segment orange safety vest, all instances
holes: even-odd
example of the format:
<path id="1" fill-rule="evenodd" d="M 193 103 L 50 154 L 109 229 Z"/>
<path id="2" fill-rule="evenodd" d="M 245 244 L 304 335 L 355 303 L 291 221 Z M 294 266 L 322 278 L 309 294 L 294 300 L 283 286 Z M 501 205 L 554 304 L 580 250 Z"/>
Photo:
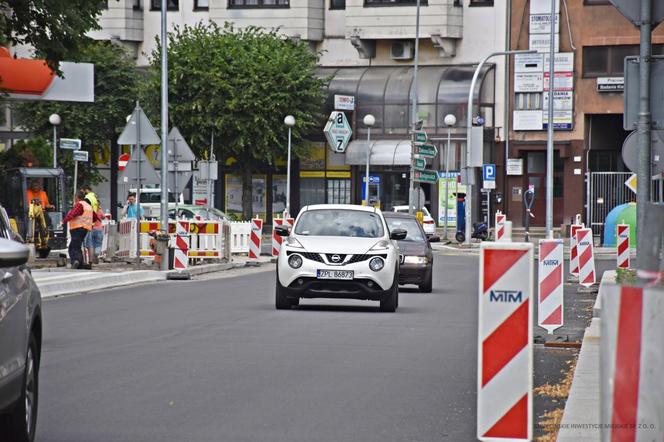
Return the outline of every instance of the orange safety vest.
<path id="1" fill-rule="evenodd" d="M 79 203 L 83 205 L 84 210 L 83 214 L 74 218 L 70 221 L 69 225 L 70 231 L 78 228 L 83 228 L 89 231 L 92 230 L 93 222 L 93 210 L 91 205 L 84 201 L 79 201 Z"/>

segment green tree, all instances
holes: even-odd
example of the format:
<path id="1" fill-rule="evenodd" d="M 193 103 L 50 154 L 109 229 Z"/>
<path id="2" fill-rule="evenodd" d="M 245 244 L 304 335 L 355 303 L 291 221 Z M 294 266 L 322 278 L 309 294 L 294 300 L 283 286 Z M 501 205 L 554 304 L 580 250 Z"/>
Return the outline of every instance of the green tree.
<path id="1" fill-rule="evenodd" d="M 275 30 L 269 31 L 254 27 L 236 29 L 227 23 L 223 26 L 202 23 L 192 27 L 176 28 L 169 36 L 168 54 L 169 66 L 169 125 L 178 127 L 197 154 L 202 158 L 214 132 L 216 156 L 223 160 L 231 157 L 235 158 L 243 179 L 243 217 L 252 217 L 251 175 L 262 165 L 274 166 L 276 159 L 285 157 L 287 148 L 287 131 L 282 120 L 290 113 L 296 118 L 296 124 L 292 131 L 293 153 L 296 157 L 306 152 L 304 137 L 314 129 L 320 126 L 325 82 L 316 76 L 315 72 L 318 56 L 310 51 L 306 43 L 287 40 Z M 157 40 L 158 45 L 151 57 L 151 65 L 143 94 L 146 109 L 151 116 L 151 121 L 158 121 L 160 78 L 160 44 Z"/>
<path id="2" fill-rule="evenodd" d="M 45 58 L 51 67 L 56 68 L 59 61 L 75 57 L 85 45 L 88 38 L 85 34 L 90 30 L 98 29 L 97 18 L 101 10 L 102 2 L 98 0 L 0 0 L 0 37 L 4 44 L 24 44 L 32 46 L 35 50 L 35 56 Z"/>
<path id="3" fill-rule="evenodd" d="M 120 46 L 105 41 L 91 41 L 83 47 L 79 58 L 83 61 L 93 63 L 95 67 L 95 101 L 91 103 L 39 102 L 26 102 L 16 106 L 17 117 L 21 125 L 30 131 L 33 135 L 49 139 L 52 129 L 48 118 L 53 112 L 61 115 L 62 123 L 58 129 L 58 134 L 67 138 L 81 138 L 84 151 L 89 150 L 91 159 L 96 152 L 115 141 L 119 135 L 118 130 L 122 130 L 126 123 L 126 116 L 131 113 L 136 98 L 138 74 L 134 63 Z M 93 162 L 87 166 L 80 168 L 80 182 L 99 182 L 100 177 Z M 59 155 L 59 161 L 69 175 L 73 173 L 73 163 L 68 155 Z"/>

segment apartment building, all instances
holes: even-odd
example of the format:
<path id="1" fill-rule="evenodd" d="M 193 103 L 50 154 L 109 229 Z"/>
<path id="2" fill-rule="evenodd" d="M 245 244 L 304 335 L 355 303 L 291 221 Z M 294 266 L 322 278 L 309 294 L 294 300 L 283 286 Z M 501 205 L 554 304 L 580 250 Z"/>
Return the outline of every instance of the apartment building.
<path id="1" fill-rule="evenodd" d="M 168 0 L 168 28 L 210 20 L 220 24 L 232 21 L 236 27 L 253 26 L 276 28 L 287 37 L 307 42 L 313 51 L 321 52 L 320 74 L 332 77 L 324 110 L 327 114 L 335 109 L 335 96 L 354 97 L 354 106 L 345 110 L 353 129 L 353 139 L 344 154 L 335 154 L 325 145 L 322 129 L 310 156 L 297 161 L 294 168 L 291 204 L 295 209 L 310 203 L 358 203 L 362 200 L 364 167 L 366 159 L 366 130 L 361 121 L 368 112 L 375 116 L 376 123 L 371 131 L 372 139 L 379 140 L 371 154 L 372 170 L 370 194 L 387 210 L 408 200 L 408 167 L 410 160 L 411 89 L 413 81 L 416 23 L 416 0 Z M 421 0 L 417 118 L 440 150 L 431 168 L 444 171 L 444 149 L 448 130 L 443 121 L 446 114 L 454 114 L 458 122 L 452 131 L 450 170 L 459 170 L 460 154 L 464 150 L 467 100 L 471 79 L 477 63 L 489 53 L 504 50 L 506 44 L 507 0 Z M 146 65 L 160 28 L 160 0 L 110 0 L 100 19 L 102 29 L 91 34 L 94 38 L 118 40 L 130 50 L 139 65 Z M 504 60 L 498 58 L 484 69 L 475 93 L 475 108 L 485 121 L 485 163 L 495 162 L 504 136 Z M 267 168 L 253 177 L 254 213 L 264 214 L 268 219 L 283 209 L 285 198 L 285 164 L 281 163 L 274 169 Z M 240 179 L 230 162 L 221 166 L 216 198 L 217 206 L 231 212 L 240 211 L 241 191 Z M 429 210 L 438 215 L 440 188 L 436 185 L 422 185 Z"/>

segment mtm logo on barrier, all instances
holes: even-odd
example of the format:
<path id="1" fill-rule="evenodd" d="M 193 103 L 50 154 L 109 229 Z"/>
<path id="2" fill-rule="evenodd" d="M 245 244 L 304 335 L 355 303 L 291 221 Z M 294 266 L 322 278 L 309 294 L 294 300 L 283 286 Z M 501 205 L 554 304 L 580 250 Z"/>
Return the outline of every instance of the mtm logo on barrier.
<path id="1" fill-rule="evenodd" d="M 481 244 L 480 257 L 479 308 L 478 357 L 478 395 L 477 438 L 483 441 L 494 440 L 532 440 L 532 376 L 533 370 L 532 325 L 533 249 L 531 243 L 507 243 L 485 242 Z"/>
<path id="2" fill-rule="evenodd" d="M 538 297 L 538 325 L 546 330 L 550 335 L 556 329 L 563 325 L 564 309 L 564 301 L 563 296 L 564 292 L 563 279 L 564 244 L 562 239 L 553 239 L 549 240 L 540 240 L 539 246 Z"/>

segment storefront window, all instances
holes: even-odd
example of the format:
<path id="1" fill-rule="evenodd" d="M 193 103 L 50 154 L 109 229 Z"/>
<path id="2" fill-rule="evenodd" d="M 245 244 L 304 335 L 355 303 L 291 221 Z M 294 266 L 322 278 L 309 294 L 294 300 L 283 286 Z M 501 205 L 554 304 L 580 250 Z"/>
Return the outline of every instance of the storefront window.
<path id="1" fill-rule="evenodd" d="M 228 214 L 240 214 L 243 212 L 242 207 L 242 199 L 243 193 L 242 184 L 242 180 L 241 176 L 228 174 L 225 176 L 226 184 L 225 188 L 226 192 L 225 207 Z M 258 215 L 264 219 L 266 211 L 266 182 L 265 175 L 254 175 L 252 178 L 252 215 Z"/>
<path id="2" fill-rule="evenodd" d="M 348 179 L 328 179 L 327 184 L 327 203 L 332 204 L 351 204 L 351 181 Z"/>
<path id="3" fill-rule="evenodd" d="M 300 203 L 302 207 L 314 204 L 325 204 L 326 191 L 325 178 L 300 178 Z"/>
<path id="4" fill-rule="evenodd" d="M 285 175 L 274 175 L 272 179 L 272 207 L 273 217 L 275 217 L 282 214 L 285 209 L 286 205 L 286 196 L 287 180 Z"/>
<path id="5" fill-rule="evenodd" d="M 408 174 L 403 172 L 391 172 L 382 174 L 382 184 L 381 189 L 382 193 L 381 197 L 381 210 L 390 211 L 394 206 L 403 205 L 408 205 L 408 195 L 409 187 Z"/>

